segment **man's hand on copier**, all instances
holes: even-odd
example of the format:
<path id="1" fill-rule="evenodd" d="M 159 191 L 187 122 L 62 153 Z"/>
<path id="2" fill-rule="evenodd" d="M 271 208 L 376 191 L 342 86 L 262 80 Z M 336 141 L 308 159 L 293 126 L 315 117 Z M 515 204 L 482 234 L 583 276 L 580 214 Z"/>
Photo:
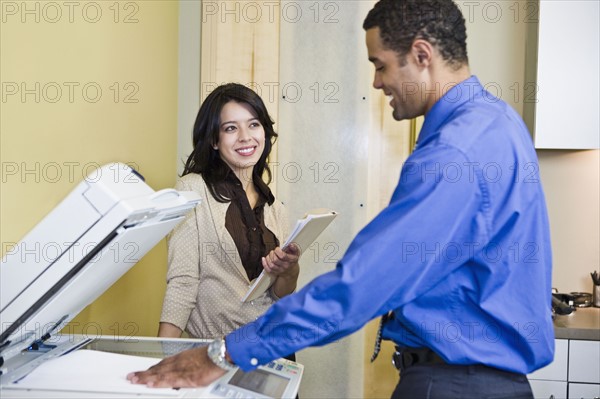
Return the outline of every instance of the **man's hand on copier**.
<path id="1" fill-rule="evenodd" d="M 157 364 L 144 371 L 133 372 L 127 375 L 127 379 L 132 383 L 137 384 L 144 384 L 149 387 L 162 388 L 172 387 L 179 388 L 207 386 L 214 381 L 224 375 L 226 371 L 216 365 L 209 358 L 207 352 L 207 347 L 205 346 L 184 351 L 176 355 L 164 359 Z"/>

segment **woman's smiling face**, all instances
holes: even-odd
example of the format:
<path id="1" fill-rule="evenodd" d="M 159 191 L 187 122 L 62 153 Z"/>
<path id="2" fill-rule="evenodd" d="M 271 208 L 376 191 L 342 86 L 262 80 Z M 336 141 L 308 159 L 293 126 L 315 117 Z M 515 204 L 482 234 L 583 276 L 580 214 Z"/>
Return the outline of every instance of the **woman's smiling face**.
<path id="1" fill-rule="evenodd" d="M 239 103 L 235 101 L 230 101 L 222 108 L 220 116 L 219 140 L 215 147 L 219 152 L 221 158 L 232 170 L 236 175 L 240 181 L 252 181 L 252 169 L 259 160 L 265 148 L 265 132 L 263 127 L 251 106 L 245 103 Z"/>

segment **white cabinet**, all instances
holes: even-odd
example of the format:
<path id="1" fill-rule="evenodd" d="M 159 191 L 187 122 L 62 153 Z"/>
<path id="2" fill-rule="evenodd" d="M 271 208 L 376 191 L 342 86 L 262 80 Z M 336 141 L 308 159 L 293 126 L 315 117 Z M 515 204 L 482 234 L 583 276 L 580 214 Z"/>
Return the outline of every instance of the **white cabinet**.
<path id="1" fill-rule="evenodd" d="M 565 339 L 557 339 L 555 342 L 555 354 L 553 362 L 543 368 L 536 371 L 528 376 L 534 395 L 535 399 L 550 398 L 567 398 L 567 392 L 568 370 L 569 341 Z"/>
<path id="2" fill-rule="evenodd" d="M 569 360 L 568 381 L 573 382 L 600 384 L 600 341 L 589 341 L 571 340 L 569 347 Z"/>
<path id="3" fill-rule="evenodd" d="M 572 340 L 569 342 L 568 393 L 568 399 L 578 399 L 582 398 L 587 399 L 600 398 L 600 341 L 586 341 Z"/>
<path id="4" fill-rule="evenodd" d="M 568 369 L 569 341 L 565 339 L 555 339 L 555 353 L 553 362 L 543 368 L 536 371 L 528 376 L 529 379 L 545 380 L 567 381 Z"/>
<path id="5" fill-rule="evenodd" d="M 572 383 L 568 383 L 568 399 L 600 399 L 600 384 L 588 384 Z"/>
<path id="6" fill-rule="evenodd" d="M 536 148 L 557 149 L 585 149 L 600 148 L 600 128 L 598 114 L 600 107 L 599 96 L 600 78 L 599 55 L 600 43 L 599 22 L 600 2 L 585 0 L 540 0 L 539 5 L 539 25 L 533 22 L 528 25 L 526 60 L 526 87 L 534 88 L 524 100 L 523 108 L 524 118 L 533 135 Z"/>
<path id="7" fill-rule="evenodd" d="M 600 398 L 600 341 L 593 341 L 559 339 L 555 340 L 555 357 L 552 363 L 528 376 L 535 398 L 540 399 L 544 398 L 555 399 L 563 398 L 576 399 L 589 399 Z"/>
<path id="8" fill-rule="evenodd" d="M 532 389 L 535 399 L 543 399 L 545 398 L 552 399 L 567 398 L 567 382 L 556 381 L 536 380 L 530 380 L 530 385 Z"/>

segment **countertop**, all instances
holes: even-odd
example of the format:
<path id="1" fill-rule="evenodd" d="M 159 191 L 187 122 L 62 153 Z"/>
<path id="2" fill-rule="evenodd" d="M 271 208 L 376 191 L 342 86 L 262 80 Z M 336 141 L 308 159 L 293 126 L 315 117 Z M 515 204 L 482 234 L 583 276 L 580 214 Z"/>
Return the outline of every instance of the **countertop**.
<path id="1" fill-rule="evenodd" d="M 594 307 L 590 307 L 586 308 L 577 308 L 577 310 L 568 315 L 555 315 L 554 324 L 555 338 L 560 339 L 594 340 L 600 341 L 600 308 Z"/>

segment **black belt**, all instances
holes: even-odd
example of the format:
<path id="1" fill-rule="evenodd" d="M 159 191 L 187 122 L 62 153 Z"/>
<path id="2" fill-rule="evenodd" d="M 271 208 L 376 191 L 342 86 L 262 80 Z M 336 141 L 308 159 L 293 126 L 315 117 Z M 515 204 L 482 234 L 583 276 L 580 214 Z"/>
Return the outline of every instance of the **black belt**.
<path id="1" fill-rule="evenodd" d="M 427 348 L 401 348 L 396 345 L 396 351 L 392 356 L 392 363 L 400 371 L 417 364 L 447 364 L 441 357 L 431 350 Z"/>

